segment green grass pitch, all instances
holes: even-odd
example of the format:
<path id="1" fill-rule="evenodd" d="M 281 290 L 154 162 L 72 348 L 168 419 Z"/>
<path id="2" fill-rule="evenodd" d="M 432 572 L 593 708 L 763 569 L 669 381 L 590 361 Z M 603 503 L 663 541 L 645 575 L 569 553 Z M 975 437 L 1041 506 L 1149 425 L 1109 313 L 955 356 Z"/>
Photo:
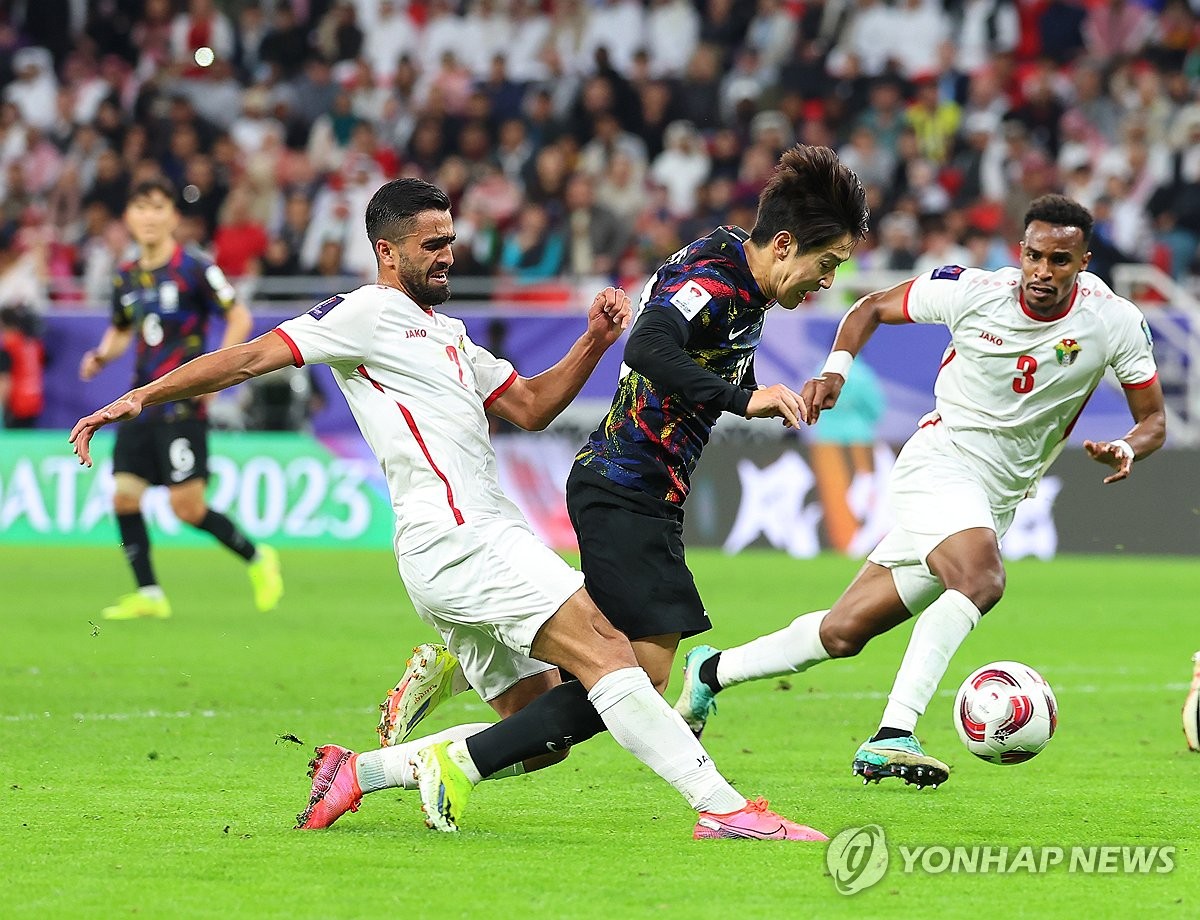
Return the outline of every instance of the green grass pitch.
<path id="1" fill-rule="evenodd" d="M 891 781 L 865 788 L 850 773 L 851 754 L 877 722 L 909 629 L 879 639 L 855 660 L 828 663 L 793 679 L 745 686 L 723 694 L 705 744 L 725 774 L 745 793 L 766 793 L 777 810 L 828 831 L 877 822 L 888 834 L 892 867 L 880 883 L 848 899 L 835 892 L 822 845 L 691 841 L 692 814 L 672 791 L 604 736 L 582 746 L 552 771 L 480 786 L 457 836 L 426 831 L 414 793 L 378 792 L 327 832 L 300 833 L 290 829 L 309 792 L 305 769 L 314 744 L 333 741 L 360 748 L 375 744 L 375 704 L 399 676 L 411 645 L 432 638 L 412 612 L 388 552 L 295 551 L 284 554 L 287 596 L 277 613 L 256 615 L 238 562 L 218 549 L 160 551 L 157 562 L 176 614 L 166 622 L 105 623 L 97 611 L 129 585 L 117 546 L 107 549 L 0 549 L 0 763 L 1 912 L 8 917 L 597 917 L 1200 917 L 1197 823 L 1199 757 L 1185 749 L 1178 716 L 1199 636 L 1195 623 L 1200 570 L 1192 559 L 1074 558 L 1011 565 L 1008 595 L 961 649 L 919 730 L 927 748 L 956 769 L 948 785 L 924 793 Z M 731 557 L 696 551 L 689 557 L 716 626 L 708 640 L 726 646 L 779 627 L 799 613 L 830 604 L 858 566 L 838 557 L 799 562 L 771 552 Z M 1008 657 L 1038 668 L 1057 690 L 1061 713 L 1058 734 L 1043 754 L 1025 765 L 997 768 L 966 755 L 950 724 L 951 696 L 959 681 L 980 664 Z M 1170 845 L 1177 847 L 1173 873 L 1141 875 L 1021 874 L 904 874 L 899 845 Z M 492 716 L 470 693 L 448 704 L 426 723 L 429 729 Z"/>

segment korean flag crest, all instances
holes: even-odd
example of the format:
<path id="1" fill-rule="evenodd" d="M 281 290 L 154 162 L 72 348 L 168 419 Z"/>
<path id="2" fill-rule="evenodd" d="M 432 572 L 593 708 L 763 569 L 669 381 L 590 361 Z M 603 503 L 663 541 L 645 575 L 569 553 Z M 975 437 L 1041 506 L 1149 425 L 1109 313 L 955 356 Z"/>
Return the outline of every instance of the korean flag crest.
<path id="1" fill-rule="evenodd" d="M 1072 365 L 1077 358 L 1081 347 L 1076 340 L 1065 338 L 1055 345 L 1055 352 L 1056 358 L 1060 366 L 1066 367 Z"/>

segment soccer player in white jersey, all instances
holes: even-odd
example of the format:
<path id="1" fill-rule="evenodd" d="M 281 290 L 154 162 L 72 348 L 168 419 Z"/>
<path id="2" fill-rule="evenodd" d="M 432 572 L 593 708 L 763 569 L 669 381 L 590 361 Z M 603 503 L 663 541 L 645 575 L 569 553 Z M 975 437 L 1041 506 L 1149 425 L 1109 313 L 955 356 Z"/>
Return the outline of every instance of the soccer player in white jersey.
<path id="1" fill-rule="evenodd" d="M 455 233 L 445 192 L 419 179 L 392 180 L 377 191 L 366 208 L 366 229 L 378 262 L 378 283 L 332 298 L 253 341 L 206 355 L 128 394 L 77 423 L 70 436 L 80 461 L 90 463 L 89 440 L 102 425 L 135 417 L 147 406 L 215 391 L 291 364 L 329 364 L 364 436 L 384 469 L 396 518 L 394 545 L 403 579 L 419 616 L 442 635 L 473 687 L 504 717 L 561 682 L 557 665 L 576 675 L 587 693 L 561 701 L 596 714 L 618 742 L 671 784 L 701 814 L 693 836 L 824 841 L 825 835 L 771 812 L 762 798 L 749 803 L 721 776 L 702 747 L 657 691 L 637 661 L 629 641 L 605 619 L 583 587 L 583 576 L 536 539 L 525 519 L 501 491 L 485 413 L 490 411 L 525 429 L 542 429 L 573 400 L 603 354 L 630 322 L 629 297 L 611 287 L 597 295 L 589 311 L 587 329 L 561 361 L 530 379 L 468 339 L 464 324 L 433 310 L 448 299 Z M 333 744 L 317 747 L 309 805 L 298 817 L 298 828 L 326 828 L 347 811 L 356 811 L 364 793 L 394 786 L 419 787 L 429 826 L 452 832 L 476 777 L 454 760 L 448 745 L 488 726 L 475 724 L 404 746 L 358 754 Z M 544 767 L 566 755 L 551 752 L 505 773 Z M 571 739 L 565 736 L 550 752 L 565 750 Z"/>
<path id="2" fill-rule="evenodd" d="M 1127 479 L 1135 462 L 1158 449 L 1165 439 L 1165 415 L 1148 326 L 1134 304 L 1115 295 L 1101 279 L 1086 271 L 1093 218 L 1085 208 L 1065 197 L 1050 194 L 1034 201 L 1026 214 L 1019 267 L 988 271 L 949 265 L 859 300 L 842 320 L 822 375 L 807 382 L 801 392 L 810 422 L 835 405 L 857 354 L 880 324 L 935 323 L 946 325 L 953 335 L 935 386 L 935 410 L 925 416 L 899 455 L 890 481 L 895 524 L 833 607 L 803 615 L 781 630 L 725 652 L 706 646 L 694 648 L 686 659 L 684 689 L 675 707 L 699 735 L 718 691 L 745 681 L 799 672 L 827 659 L 855 656 L 871 638 L 920 613 L 876 732 L 855 754 L 852 769 L 866 781 L 895 776 L 918 786 L 941 784 L 948 776 L 948 766 L 925 754 L 913 733 L 959 644 L 1004 594 L 1005 574 L 999 546 L 1020 501 L 1029 495 L 1059 452 L 1089 397 L 1110 367 L 1124 388 L 1134 425 L 1124 436 L 1103 442 L 1084 441 L 1088 454 L 1113 470 L 1104 483 Z"/>

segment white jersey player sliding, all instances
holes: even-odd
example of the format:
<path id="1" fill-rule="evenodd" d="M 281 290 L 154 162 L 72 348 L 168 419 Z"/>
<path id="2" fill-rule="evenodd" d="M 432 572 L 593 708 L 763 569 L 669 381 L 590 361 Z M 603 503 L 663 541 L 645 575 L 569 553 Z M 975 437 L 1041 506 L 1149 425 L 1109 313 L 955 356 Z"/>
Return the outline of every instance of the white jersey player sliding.
<path id="1" fill-rule="evenodd" d="M 924 417 L 898 457 L 891 479 L 891 499 L 896 522 L 833 608 L 805 614 L 778 632 L 725 651 L 700 645 L 686 657 L 684 690 L 675 707 L 699 736 L 719 690 L 750 680 L 799 672 L 827 659 L 855 656 L 871 638 L 920 613 L 876 733 L 856 751 L 852 769 L 866 781 L 895 776 L 920 787 L 945 782 L 949 767 L 924 753 L 913 732 L 958 646 L 1005 592 L 1005 573 L 999 546 L 1020 501 L 1030 494 L 1059 452 L 1093 390 L 1110 366 L 1124 389 L 1135 425 L 1120 439 L 1083 443 L 1090 456 L 1113 469 L 1105 484 L 1128 478 L 1134 463 L 1161 447 L 1165 437 L 1165 415 L 1149 329 L 1138 309 L 1086 269 L 1093 218 L 1085 208 L 1063 196 L 1047 195 L 1034 201 L 1026 214 L 1019 266 L 992 272 L 949 265 L 858 301 L 842 320 L 825 371 L 802 388 L 810 424 L 835 405 L 854 358 L 880 324 L 940 323 L 953 334 L 935 385 L 935 410 Z"/>
<path id="2" fill-rule="evenodd" d="M 501 493 L 485 412 L 492 412 L 525 429 L 542 429 L 567 406 L 631 318 L 629 297 L 609 287 L 593 299 L 585 332 L 558 364 L 533 378 L 519 376 L 510 364 L 471 342 L 462 323 L 433 311 L 448 299 L 455 235 L 446 193 L 423 181 L 409 178 L 391 181 L 378 190 L 366 208 L 366 229 L 378 262 L 378 283 L 330 299 L 253 341 L 200 357 L 76 423 L 70 438 L 82 463 L 90 463 L 89 439 L 103 425 L 137 416 L 144 407 L 216 391 L 291 364 L 328 363 L 385 475 L 396 520 L 394 543 L 402 577 L 419 616 L 440 633 L 472 685 L 504 717 L 560 683 L 559 665 L 577 677 L 587 692 L 559 705 L 593 707 L 614 739 L 678 790 L 700 814 L 693 836 L 825 841 L 825 835 L 770 812 L 764 799 L 748 801 L 721 776 L 702 747 L 655 689 L 625 636 L 608 623 L 583 587 L 583 576 L 538 540 L 516 507 Z M 307 829 L 327 827 L 347 811 L 356 811 L 364 793 L 394 786 L 420 789 L 428 826 L 453 832 L 470 784 L 464 767 L 453 761 L 447 746 L 487 727 L 477 722 L 399 747 L 358 754 L 333 744 L 319 747 L 311 768 L 312 792 L 296 826 Z M 523 763 L 526 770 L 562 760 L 571 738 L 560 738 L 553 752 Z"/>

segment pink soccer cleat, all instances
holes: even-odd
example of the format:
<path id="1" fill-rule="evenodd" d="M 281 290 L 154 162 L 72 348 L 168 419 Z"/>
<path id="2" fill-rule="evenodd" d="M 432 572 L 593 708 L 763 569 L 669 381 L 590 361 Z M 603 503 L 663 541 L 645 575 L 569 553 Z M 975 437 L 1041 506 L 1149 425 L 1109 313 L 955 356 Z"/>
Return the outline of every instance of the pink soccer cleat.
<path id="1" fill-rule="evenodd" d="M 694 839 L 741 838 L 746 839 L 779 840 L 828 841 L 828 837 L 813 828 L 793 822 L 769 810 L 767 800 L 761 797 L 747 802 L 744 808 L 733 813 L 721 815 L 702 811 L 693 833 Z"/>
<path id="2" fill-rule="evenodd" d="M 309 776 L 313 779 L 310 798 L 307 808 L 297 816 L 296 829 L 316 829 L 328 827 L 348 811 L 354 812 L 358 810 L 363 794 L 357 780 L 355 766 L 357 754 L 334 744 L 315 748 L 317 756 L 310 762 Z"/>

